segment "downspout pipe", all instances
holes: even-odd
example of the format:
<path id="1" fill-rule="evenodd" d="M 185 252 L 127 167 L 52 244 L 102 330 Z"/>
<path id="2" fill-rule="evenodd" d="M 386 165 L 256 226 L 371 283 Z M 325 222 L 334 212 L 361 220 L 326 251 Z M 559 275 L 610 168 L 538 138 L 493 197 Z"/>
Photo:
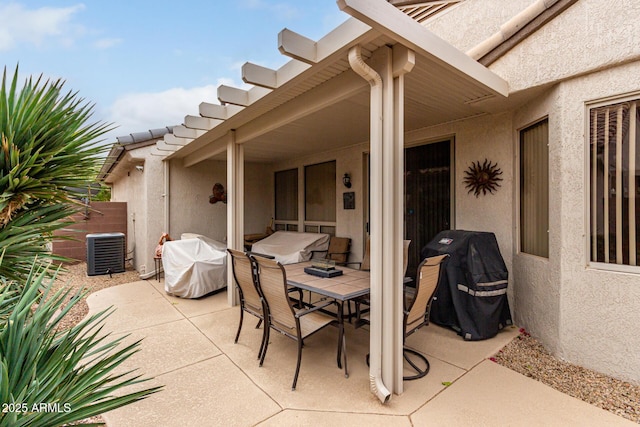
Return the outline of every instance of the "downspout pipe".
<path id="1" fill-rule="evenodd" d="M 478 60 L 494 49 L 502 43 L 510 38 L 526 25 L 559 1 L 560 0 L 537 0 L 528 7 L 508 21 L 501 25 L 499 31 L 466 52 L 467 55 L 476 60 Z"/>
<path id="2" fill-rule="evenodd" d="M 371 85 L 370 96 L 370 143 L 372 156 L 371 173 L 372 186 L 371 198 L 372 206 L 380 206 L 382 194 L 382 151 L 383 125 L 382 121 L 383 107 L 383 86 L 381 76 L 364 62 L 361 53 L 361 47 L 358 45 L 350 48 L 348 57 L 351 68 Z M 370 390 L 383 403 L 390 401 L 391 393 L 384 383 L 382 377 L 382 283 L 380 275 L 371 275 L 371 302 L 370 345 Z M 381 212 L 377 209 L 373 209 L 371 213 L 371 234 L 374 239 L 380 239 L 382 232 L 382 222 Z M 371 266 L 380 266 L 382 262 L 382 255 L 379 244 L 371 244 Z"/>

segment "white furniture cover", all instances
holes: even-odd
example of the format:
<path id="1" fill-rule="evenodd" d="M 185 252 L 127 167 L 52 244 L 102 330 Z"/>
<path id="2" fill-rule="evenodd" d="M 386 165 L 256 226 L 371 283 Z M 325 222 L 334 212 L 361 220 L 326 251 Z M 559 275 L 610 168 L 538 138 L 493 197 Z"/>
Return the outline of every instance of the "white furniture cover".
<path id="1" fill-rule="evenodd" d="M 170 294 L 185 298 L 197 298 L 227 286 L 226 264 L 227 256 L 225 244 L 203 236 L 195 235 L 196 237 L 165 242 L 163 246 L 162 258 L 165 280 L 165 291 Z"/>
<path id="2" fill-rule="evenodd" d="M 282 264 L 289 264 L 307 261 L 312 258 L 312 251 L 324 251 L 328 250 L 330 235 L 321 233 L 310 233 L 282 231 L 278 231 L 273 234 L 253 244 L 251 251 L 253 252 L 271 255 Z"/>

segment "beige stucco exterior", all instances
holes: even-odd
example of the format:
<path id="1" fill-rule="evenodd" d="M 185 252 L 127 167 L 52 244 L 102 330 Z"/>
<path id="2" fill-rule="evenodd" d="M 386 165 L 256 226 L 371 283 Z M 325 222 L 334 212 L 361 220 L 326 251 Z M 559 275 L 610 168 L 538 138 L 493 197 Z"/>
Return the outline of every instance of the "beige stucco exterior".
<path id="1" fill-rule="evenodd" d="M 559 83 L 515 112 L 514 131 L 545 116 L 549 116 L 550 166 L 550 259 L 545 260 L 518 253 L 516 240 L 514 247 L 514 278 L 517 298 L 514 308 L 517 323 L 527 327 L 560 357 L 583 366 L 640 383 L 640 360 L 635 349 L 640 348 L 640 337 L 633 331 L 640 320 L 640 271 L 625 273 L 597 269 L 588 265 L 588 150 L 587 103 L 606 98 L 621 97 L 640 90 L 640 21 L 629 18 L 640 14 L 640 2 L 622 0 L 607 2 L 606 8 L 597 0 L 581 0 L 516 47 L 490 68 L 507 79 L 514 91 L 555 82 Z"/>
<path id="2" fill-rule="evenodd" d="M 156 146 L 150 145 L 127 152 L 124 157 L 117 166 L 115 178 L 111 186 L 111 201 L 127 203 L 127 226 L 129 231 L 127 238 L 127 258 L 131 259 L 135 269 L 142 275 L 153 272 L 154 268 L 153 254 L 159 238 L 163 232 L 163 206 L 164 202 L 162 181 L 163 173 L 162 161 L 160 157 L 150 155 Z"/>
<path id="3" fill-rule="evenodd" d="M 112 191 L 112 201 L 127 202 L 129 235 L 127 245 L 127 250 L 136 270 L 144 277 L 154 272 L 155 266 L 153 256 L 160 237 L 164 232 L 168 232 L 173 239 L 179 239 L 183 233 L 192 233 L 201 234 L 222 242 L 226 242 L 226 204 L 219 202 L 214 204 L 208 203 L 214 183 L 221 183 L 226 187 L 226 161 L 207 161 L 186 169 L 179 160 L 169 162 L 167 169 L 161 156 L 151 155 L 155 148 L 155 144 L 129 151 L 125 158 L 116 167 L 116 178 L 111 185 Z M 259 233 L 264 231 L 271 217 L 273 194 L 271 185 L 264 185 L 272 180 L 270 168 L 260 165 L 249 164 L 245 168 L 248 204 L 252 208 L 245 211 L 246 233 Z M 165 217 L 166 197 L 168 200 L 169 212 L 167 225 Z M 165 172 L 169 174 L 169 187 L 165 189 Z"/>
<path id="4" fill-rule="evenodd" d="M 588 265 L 588 146 L 587 111 L 589 102 L 635 94 L 640 98 L 640 19 L 640 2 L 633 0 L 601 0 L 580 0 L 529 36 L 488 67 L 509 83 L 510 95 L 506 101 L 489 101 L 491 113 L 414 130 L 405 134 L 405 147 L 451 138 L 454 144 L 454 224 L 457 229 L 489 231 L 495 233 L 510 274 L 508 295 L 515 323 L 525 328 L 555 354 L 571 362 L 640 384 L 640 337 L 634 329 L 640 322 L 640 268 L 622 272 Z M 140 149 L 136 156 L 145 159 L 143 175 L 133 168 L 114 184 L 113 200 L 129 202 L 130 249 L 138 267 L 149 264 L 158 237 L 166 227 L 176 239 L 182 232 L 195 232 L 223 241 L 227 234 L 226 207 L 220 203 L 212 206 L 207 200 L 215 181 L 227 186 L 226 161 L 209 159 L 185 168 L 179 158 L 169 161 L 169 225 L 163 223 L 164 196 L 162 160 Z M 364 160 L 369 148 L 369 141 L 349 141 L 346 147 L 274 162 L 245 164 L 244 233 L 261 233 L 274 212 L 273 176 L 275 172 L 336 159 L 336 235 L 352 238 L 351 260 L 361 260 L 364 246 L 365 197 L 366 183 Z M 546 117 L 549 123 L 549 259 L 519 252 L 519 131 Z M 499 30 L 501 25 L 535 1 L 466 0 L 426 24 L 429 29 L 462 51 L 469 50 Z M 495 194 L 476 197 L 463 186 L 464 171 L 472 162 L 486 159 L 496 162 L 503 172 L 501 186 Z M 349 172 L 355 195 L 355 210 L 343 210 L 342 194 L 346 191 L 340 177 Z M 304 183 L 301 172 L 299 188 L 303 196 Z"/>

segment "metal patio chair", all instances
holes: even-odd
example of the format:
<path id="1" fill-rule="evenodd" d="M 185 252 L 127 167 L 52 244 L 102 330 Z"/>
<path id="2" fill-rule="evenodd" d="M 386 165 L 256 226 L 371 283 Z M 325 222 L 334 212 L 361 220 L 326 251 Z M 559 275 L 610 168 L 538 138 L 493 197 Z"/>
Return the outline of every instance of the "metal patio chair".
<path id="1" fill-rule="evenodd" d="M 402 377 L 406 380 L 412 380 L 424 377 L 430 371 L 430 365 L 426 356 L 406 346 L 406 339 L 420 328 L 429 324 L 429 315 L 431 306 L 439 281 L 442 270 L 441 265 L 449 255 L 445 254 L 424 259 L 417 268 L 416 283 L 415 289 L 404 285 L 403 337 L 403 357 L 416 374 Z M 361 315 L 358 321 L 359 325 L 369 323 L 369 312 Z M 370 355 L 367 355 L 367 363 Z"/>
<path id="2" fill-rule="evenodd" d="M 265 345 L 260 363 L 262 365 L 267 352 L 270 328 L 297 342 L 298 349 L 297 362 L 291 390 L 295 390 L 300 369 L 303 344 L 305 339 L 329 325 L 336 325 L 338 322 L 337 318 L 318 311 L 331 304 L 336 304 L 335 301 L 325 301 L 319 305 L 304 309 L 297 308 L 289 296 L 290 289 L 287 283 L 285 271 L 281 264 L 273 260 L 260 257 L 252 257 L 257 266 L 257 279 L 258 289 L 265 302 L 266 317 L 266 336 Z M 340 345 L 344 345 L 344 334 L 338 338 L 338 355 L 339 353 Z M 345 362 L 345 375 L 347 374 Z M 340 368 L 340 360 L 337 364 Z"/>
<path id="3" fill-rule="evenodd" d="M 234 342 L 237 344 L 243 323 L 244 313 L 246 312 L 258 318 L 259 320 L 255 328 L 259 328 L 264 320 L 264 312 L 265 314 L 264 302 L 257 289 L 254 264 L 250 257 L 245 253 L 231 249 L 226 249 L 231 256 L 233 276 L 236 283 L 240 298 L 240 317 L 238 329 Z M 258 359 L 261 359 L 266 346 L 267 328 L 265 323 L 261 345 L 258 355 Z"/>

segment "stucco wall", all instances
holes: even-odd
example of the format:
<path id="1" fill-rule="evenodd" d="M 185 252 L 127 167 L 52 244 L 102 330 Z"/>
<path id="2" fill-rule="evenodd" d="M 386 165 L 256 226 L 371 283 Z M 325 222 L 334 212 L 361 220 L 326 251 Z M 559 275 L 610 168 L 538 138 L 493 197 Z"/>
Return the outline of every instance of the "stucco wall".
<path id="1" fill-rule="evenodd" d="M 430 30 L 463 52 L 465 52 L 491 36 L 499 30 L 501 25 L 532 4 L 535 0 L 466 0 L 431 20 L 426 27 Z"/>
<path id="2" fill-rule="evenodd" d="M 227 190 L 226 167 L 226 161 L 204 161 L 186 169 L 180 161 L 171 161 L 170 166 L 170 233 L 173 239 L 179 239 L 182 233 L 198 233 L 222 242 L 226 241 L 226 227 L 227 205 L 221 202 L 210 204 L 209 197 L 212 193 L 212 188 L 215 183 L 222 183 Z"/>
<path id="3" fill-rule="evenodd" d="M 519 149 L 519 131 L 548 116 L 549 130 L 549 212 L 549 259 L 519 252 L 519 216 L 518 209 L 519 197 L 517 185 L 514 192 L 515 231 L 513 242 L 513 274 L 515 286 L 514 293 L 515 299 L 513 308 L 516 324 L 524 327 L 539 340 L 550 351 L 556 353 L 560 350 L 561 292 L 560 265 L 562 242 L 561 212 L 562 200 L 562 192 L 553 190 L 560 188 L 563 173 L 561 151 L 563 141 L 562 137 L 561 108 L 558 102 L 558 88 L 553 88 L 520 108 L 514 113 L 513 126 L 513 134 L 514 148 L 516 155 L 514 163 L 514 178 L 518 179 Z"/>
<path id="4" fill-rule="evenodd" d="M 600 0 L 579 0 L 560 15 L 526 39 L 490 67 L 492 71 L 508 80 L 512 92 L 568 78 L 592 70 L 631 60 L 640 58 L 640 44 L 637 39 L 640 32 L 640 20 L 633 18 L 640 16 L 640 3 L 636 0 L 611 0 L 604 2 Z M 506 2 L 500 2 L 500 8 Z"/>
<path id="5" fill-rule="evenodd" d="M 587 241 L 588 220 L 585 209 L 588 191 L 588 170 L 586 166 L 588 139 L 585 102 L 640 91 L 640 61 L 563 83 L 560 87 L 559 102 L 562 107 L 561 147 L 560 190 L 564 196 L 561 205 L 561 226 L 562 230 L 561 263 L 561 355 L 571 361 L 597 370 L 640 383 L 640 358 L 637 353 L 640 346 L 640 336 L 637 332 L 637 326 L 640 322 L 640 271 L 635 274 L 598 270 L 588 266 Z"/>
<path id="6" fill-rule="evenodd" d="M 154 267 L 153 254 L 159 238 L 163 231 L 163 211 L 164 207 L 163 188 L 163 169 L 161 157 L 149 155 L 156 147 L 152 145 L 128 152 L 120 164 L 119 178 L 112 185 L 111 201 L 127 202 L 127 227 L 129 231 L 127 238 L 127 246 L 128 256 L 133 258 L 134 267 L 141 275 L 153 271 Z M 136 164 L 144 167 L 142 171 L 135 168 Z"/>
<path id="7" fill-rule="evenodd" d="M 174 239 L 179 239 L 182 233 L 198 233 L 222 242 L 226 242 L 227 230 L 227 205 L 221 202 L 210 204 L 209 197 L 212 193 L 212 188 L 215 183 L 221 183 L 227 190 L 226 162 L 209 160 L 197 164 L 191 167 L 186 168 L 178 161 L 171 161 L 170 182 L 170 233 Z M 272 173 L 268 164 L 262 164 L 247 162 L 245 166 L 245 233 L 262 233 L 269 224 L 272 215 L 273 205 Z"/>
<path id="8" fill-rule="evenodd" d="M 517 137 L 517 130 L 545 116 L 549 115 L 550 171 L 550 260 L 517 253 L 517 232 L 514 237 L 515 321 L 527 328 L 553 352 L 571 362 L 609 374 L 640 383 L 640 360 L 635 353 L 640 346 L 640 339 L 634 330 L 640 319 L 640 276 L 588 268 L 587 257 L 588 222 L 586 207 L 588 190 L 586 160 L 585 102 L 640 90 L 640 42 L 640 20 L 630 18 L 640 15 L 640 2 L 633 0 L 614 0 L 606 3 L 596 0 L 581 0 L 511 50 L 489 68 L 507 80 L 513 93 L 533 87 L 550 86 L 549 90 L 515 111 L 513 123 L 514 141 Z"/>

